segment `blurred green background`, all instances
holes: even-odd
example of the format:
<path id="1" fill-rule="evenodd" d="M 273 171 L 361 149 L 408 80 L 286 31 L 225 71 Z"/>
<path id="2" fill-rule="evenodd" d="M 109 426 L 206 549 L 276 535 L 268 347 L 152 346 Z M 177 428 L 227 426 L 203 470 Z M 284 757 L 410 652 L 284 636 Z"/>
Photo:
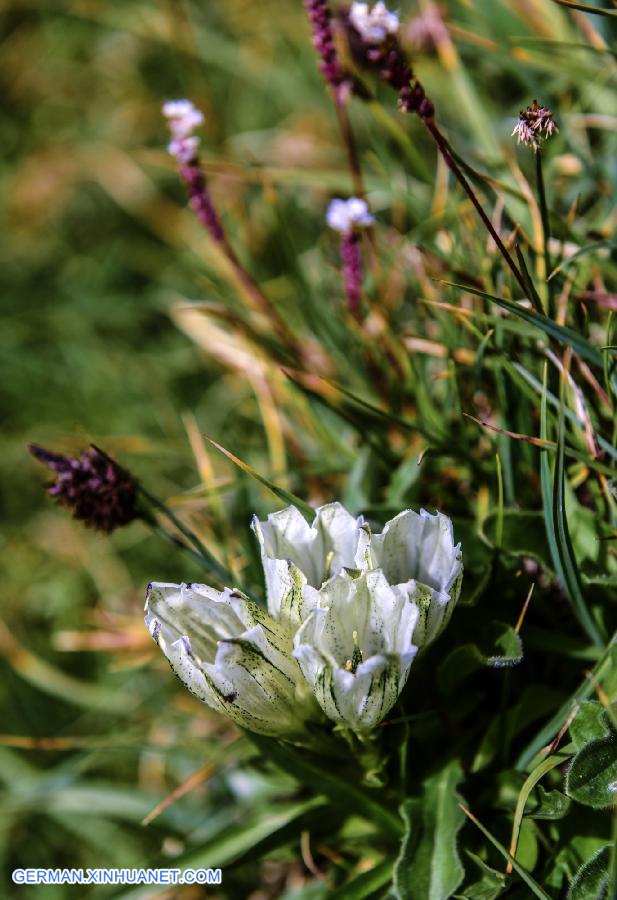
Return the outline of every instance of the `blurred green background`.
<path id="1" fill-rule="evenodd" d="M 226 531 L 241 529 L 247 547 L 250 511 L 277 505 L 205 450 L 199 434 L 208 433 L 262 471 L 316 502 L 344 492 L 352 505 L 361 505 L 363 469 L 353 429 L 326 422 L 321 436 L 296 402 L 307 432 L 281 427 L 276 410 L 282 387 L 260 393 L 235 352 L 182 317 L 182 306 L 190 300 L 225 305 L 234 317 L 242 303 L 222 264 L 185 205 L 183 188 L 165 151 L 167 136 L 159 109 L 166 98 L 189 96 L 205 113 L 204 158 L 215 198 L 246 265 L 292 321 L 324 342 L 354 386 L 353 357 L 344 371 L 344 350 L 329 345 L 330 309 L 340 302 L 336 241 L 324 231 L 323 216 L 328 197 L 351 190 L 332 108 L 319 77 L 301 0 L 6 2 L 2 3 L 0 184 L 4 201 L 0 261 L 4 312 L 0 340 L 1 455 L 4 587 L 0 629 L 0 855 L 5 873 L 15 866 L 122 865 L 164 864 L 188 850 L 206 865 L 219 865 L 225 854 L 202 851 L 214 834 L 232 842 L 236 823 L 256 822 L 255 844 L 267 849 L 270 801 L 290 791 L 284 777 L 263 779 L 241 766 L 248 749 L 225 749 L 234 733 L 176 686 L 142 634 L 143 595 L 148 580 L 197 580 L 197 565 L 137 523 L 107 538 L 86 531 L 44 497 L 45 472 L 25 452 L 28 440 L 71 452 L 93 441 L 121 459 L 160 497 L 172 497 L 195 522 L 204 519 L 224 545 Z M 548 0 L 453 0 L 444 4 L 453 43 L 447 52 L 417 51 L 417 69 L 439 108 L 441 120 L 466 158 L 524 189 L 532 159 L 515 159 L 509 136 L 518 110 L 538 94 L 555 109 L 563 131 L 548 162 L 555 206 L 564 217 L 577 197 L 587 239 L 606 237 L 615 175 L 614 56 L 602 47 L 612 23 L 563 10 Z M 457 223 L 457 210 L 439 189 L 444 178 L 418 122 L 408 126 L 425 168 L 406 176 L 403 152 L 360 105 L 352 108 L 373 208 L 386 229 L 384 268 L 403 246 L 430 244 L 456 271 L 481 266 L 485 237 L 468 232 L 463 241 L 435 237 Z M 250 865 L 230 875 L 226 896 L 295 896 L 312 878 L 294 855 L 263 864 L 258 881 Z M 398 327 L 432 339 L 425 312 L 414 306 L 412 250 L 392 271 L 392 315 Z M 144 829 L 141 819 L 191 773 L 224 757 L 221 773 L 205 787 L 203 781 Z M 68 889 L 7 887 L 3 896 L 65 898 Z M 473 519 L 476 503 L 461 490 L 450 504 Z M 405 19 L 422 11 L 412 0 L 398 4 Z M 296 481 L 287 481 L 288 452 L 295 458 Z M 246 552 L 233 550 L 238 571 L 248 565 Z M 526 207 L 520 209 L 523 230 L 534 227 Z M 605 117 L 589 133 L 584 116 Z M 202 897 L 202 889 L 187 889 L 181 897 Z M 459 326 L 444 327 L 456 345 Z M 443 498 L 427 488 L 432 505 Z"/>

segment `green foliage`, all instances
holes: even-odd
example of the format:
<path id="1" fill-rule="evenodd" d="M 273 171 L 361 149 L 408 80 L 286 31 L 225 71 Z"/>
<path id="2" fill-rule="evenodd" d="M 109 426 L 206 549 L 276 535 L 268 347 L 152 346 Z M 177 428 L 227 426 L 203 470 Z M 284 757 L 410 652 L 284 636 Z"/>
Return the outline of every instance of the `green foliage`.
<path id="1" fill-rule="evenodd" d="M 394 869 L 394 889 L 397 900 L 445 900 L 452 895 L 463 879 L 464 871 L 457 848 L 457 836 L 466 819 L 460 807 L 457 789 L 463 774 L 459 763 L 454 761 L 425 781 L 422 799 L 404 802 L 401 812 L 406 827 L 400 854 Z"/>
<path id="2" fill-rule="evenodd" d="M 597 851 L 580 869 L 573 881 L 568 896 L 568 900 L 602 900 L 609 897 L 610 880 L 609 875 L 611 851 L 610 847 L 606 846 Z"/>
<path id="3" fill-rule="evenodd" d="M 568 771 L 566 785 L 567 792 L 574 800 L 594 808 L 606 808 L 614 805 L 617 788 L 617 732 L 614 723 L 607 712 L 603 712 L 601 719 L 603 735 L 597 736 L 596 732 L 597 724 L 585 723 L 577 730 L 577 752 Z M 592 736 L 582 740 L 580 736 L 591 730 Z"/>
<path id="4" fill-rule="evenodd" d="M 364 295 L 360 321 L 346 310 L 337 237 L 323 224 L 328 200 L 354 190 L 334 108 L 318 72 L 303 5 L 295 0 L 84 3 L 9 0 L 3 7 L 2 145 L 4 322 L 0 332 L 5 589 L 0 624 L 0 896 L 13 896 L 12 867 L 222 866 L 221 897 L 346 898 L 590 898 L 615 896 L 612 812 L 617 771 L 617 604 L 617 429 L 617 262 L 615 250 L 614 10 L 569 0 L 443 2 L 447 37 L 409 50 L 450 148 L 522 273 L 515 279 L 418 117 L 399 114 L 395 95 L 364 72 L 372 100 L 351 98 L 348 109 L 375 227 L 363 243 Z M 263 602 L 263 576 L 248 522 L 292 501 L 304 512 L 336 498 L 376 529 L 405 507 L 441 510 L 452 518 L 466 567 L 461 600 L 440 639 L 416 657 L 401 701 L 366 742 L 339 731 L 315 731 L 310 750 L 240 733 L 174 681 L 142 624 L 144 589 L 150 580 L 233 583 Z M 107 538 L 84 529 L 42 493 L 46 476 L 24 451 L 29 440 L 73 453 L 93 441 L 135 473 L 151 496 L 155 530 L 138 521 Z M 285 326 L 278 330 L 196 221 L 168 155 L 160 104 L 171 96 L 189 96 L 207 114 L 200 147 L 208 182 L 235 251 Z M 517 114 L 536 97 L 552 107 L 560 129 L 539 154 L 545 196 L 538 190 L 538 158 L 509 138 Z M 146 887 L 82 896 L 153 897 Z M 399 5 L 402 19 L 418 16 L 428 5 L 410 0 Z M 33 900 L 65 897 L 50 887 L 30 887 Z"/>

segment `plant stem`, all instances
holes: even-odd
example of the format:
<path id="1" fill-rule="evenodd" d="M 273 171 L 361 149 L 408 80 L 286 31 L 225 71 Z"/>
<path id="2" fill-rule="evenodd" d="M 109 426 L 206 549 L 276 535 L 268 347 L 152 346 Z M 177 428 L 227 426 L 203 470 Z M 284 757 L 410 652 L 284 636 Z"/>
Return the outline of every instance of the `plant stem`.
<path id="1" fill-rule="evenodd" d="M 213 555 L 193 532 L 161 501 L 148 491 L 138 482 L 137 487 L 139 492 L 148 503 L 166 517 L 194 547 L 197 555 L 213 571 L 223 584 L 233 582 L 233 576 Z M 173 536 L 168 536 L 173 540 Z"/>
<path id="2" fill-rule="evenodd" d="M 354 195 L 361 198 L 365 196 L 365 190 L 359 157 L 349 115 L 347 102 L 336 97 L 334 99 L 336 113 L 343 141 L 347 155 L 353 187 Z"/>
<path id="3" fill-rule="evenodd" d="M 543 234 L 543 246 L 545 273 L 545 278 L 547 286 L 548 298 L 548 313 L 549 317 L 554 318 L 554 309 L 553 282 L 548 280 L 551 270 L 550 252 L 549 248 L 550 240 L 550 222 L 543 174 L 542 155 L 541 148 L 535 153 L 536 165 L 536 177 L 540 211 L 541 215 Z"/>
<path id="4" fill-rule="evenodd" d="M 422 121 L 432 136 L 444 160 L 459 182 L 475 208 L 506 262 L 527 297 L 528 288 L 524 278 L 506 247 L 485 212 L 471 186 L 450 152 L 446 141 L 435 122 L 433 118 L 426 118 L 422 116 Z"/>

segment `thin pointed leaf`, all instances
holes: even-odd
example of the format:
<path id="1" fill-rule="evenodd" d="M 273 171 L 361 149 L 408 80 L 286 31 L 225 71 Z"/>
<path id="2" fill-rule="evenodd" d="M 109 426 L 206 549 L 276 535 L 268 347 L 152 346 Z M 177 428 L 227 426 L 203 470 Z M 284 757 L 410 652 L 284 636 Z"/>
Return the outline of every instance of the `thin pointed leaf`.
<path id="1" fill-rule="evenodd" d="M 617 16 L 617 10 L 607 10 L 579 2 L 574 2 L 574 0 L 551 0 L 553 2 L 571 9 L 578 10 L 586 13 L 607 16 Z"/>
<path id="2" fill-rule="evenodd" d="M 465 807 L 461 807 L 464 812 L 498 851 L 511 863 L 513 868 L 527 885 L 536 897 L 540 898 L 540 900 L 551 900 L 551 898 L 535 880 L 531 875 L 482 824 L 477 818 L 470 813 Z"/>
<path id="3" fill-rule="evenodd" d="M 565 508 L 565 419 L 562 406 L 559 419 L 557 456 L 553 482 L 553 520 L 556 548 L 564 578 L 564 584 L 580 623 L 596 647 L 604 648 L 605 640 L 588 607 L 583 592 L 582 584 L 571 541 Z"/>
<path id="4" fill-rule="evenodd" d="M 602 355 L 596 348 L 591 345 L 576 331 L 566 326 L 559 325 L 552 320 L 532 310 L 527 309 L 514 302 L 493 295 L 468 285 L 463 285 L 446 281 L 441 281 L 446 285 L 489 300 L 531 325 L 540 329 L 565 346 L 571 346 L 580 356 L 598 367 L 602 367 Z"/>
<path id="5" fill-rule="evenodd" d="M 315 512 L 309 505 L 292 493 L 280 487 L 255 471 L 251 466 L 241 460 L 232 453 L 212 439 L 207 437 L 208 441 L 243 471 L 265 486 L 284 502 L 296 507 L 302 514 L 310 524 L 314 521 Z"/>

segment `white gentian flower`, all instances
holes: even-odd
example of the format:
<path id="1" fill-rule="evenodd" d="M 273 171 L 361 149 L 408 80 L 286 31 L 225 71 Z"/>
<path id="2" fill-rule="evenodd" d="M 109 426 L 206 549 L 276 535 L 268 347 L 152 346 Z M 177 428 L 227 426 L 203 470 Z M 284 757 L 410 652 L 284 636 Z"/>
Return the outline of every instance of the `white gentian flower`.
<path id="1" fill-rule="evenodd" d="M 303 674 L 312 687 L 317 701 L 330 719 L 361 733 L 374 728 L 394 705 L 406 681 L 417 647 L 412 644 L 412 637 L 419 613 L 418 607 L 409 600 L 408 593 L 399 586 L 390 586 L 381 570 L 360 574 L 343 571 L 329 580 L 320 590 L 320 607 L 313 610 L 295 635 L 294 652 Z"/>
<path id="2" fill-rule="evenodd" d="M 318 711 L 292 655 L 292 633 L 278 624 L 262 609 L 239 592 L 226 589 L 220 593 L 207 585 L 154 583 L 149 586 L 146 604 L 146 624 L 178 677 L 194 695 L 214 709 L 224 713 L 239 725 L 261 734 L 288 737 L 301 736 L 305 720 Z"/>
<path id="3" fill-rule="evenodd" d="M 366 567 L 369 533 L 361 518 L 354 518 L 340 503 L 334 502 L 317 509 L 313 523 L 309 525 L 303 515 L 293 506 L 269 515 L 264 522 L 254 517 L 252 527 L 260 543 L 266 585 L 268 609 L 273 618 L 296 627 L 304 620 L 312 608 L 318 604 L 318 591 L 324 582 L 344 568 L 356 569 Z"/>
<path id="4" fill-rule="evenodd" d="M 400 23 L 398 15 L 388 10 L 384 3 L 380 0 L 369 10 L 369 4 L 364 2 L 353 2 L 349 16 L 352 25 L 359 33 L 367 44 L 381 44 L 389 36 L 397 33 Z"/>
<path id="5" fill-rule="evenodd" d="M 372 534 L 362 517 L 354 517 L 337 502 L 319 508 L 311 525 L 294 506 L 269 515 L 264 522 L 254 518 L 252 527 L 260 543 L 269 613 L 229 587 L 221 592 L 204 585 L 153 584 L 148 591 L 146 623 L 180 680 L 200 699 L 240 725 L 259 733 L 297 739 L 306 734 L 306 722 L 319 714 L 315 699 L 327 716 L 361 734 L 376 726 L 393 706 L 405 684 L 415 652 L 435 639 L 447 624 L 460 593 L 462 574 L 461 544 L 454 545 L 452 523 L 446 515 L 406 510 L 387 523 L 380 534 Z"/>
<path id="6" fill-rule="evenodd" d="M 382 570 L 389 583 L 407 590 L 414 603 L 418 605 L 420 614 L 414 633 L 414 642 L 419 648 L 433 641 L 446 626 L 460 594 L 463 570 L 461 544 L 454 545 L 452 521 L 440 512 L 432 515 L 422 509 L 419 514 L 411 510 L 402 512 L 386 524 L 381 534 L 372 535 L 370 543 L 371 565 Z"/>
<path id="7" fill-rule="evenodd" d="M 360 198 L 353 197 L 346 200 L 337 198 L 332 200 L 327 208 L 326 219 L 328 226 L 342 234 L 348 234 L 356 228 L 365 228 L 371 226 L 375 220 L 368 208 L 366 201 Z"/>

